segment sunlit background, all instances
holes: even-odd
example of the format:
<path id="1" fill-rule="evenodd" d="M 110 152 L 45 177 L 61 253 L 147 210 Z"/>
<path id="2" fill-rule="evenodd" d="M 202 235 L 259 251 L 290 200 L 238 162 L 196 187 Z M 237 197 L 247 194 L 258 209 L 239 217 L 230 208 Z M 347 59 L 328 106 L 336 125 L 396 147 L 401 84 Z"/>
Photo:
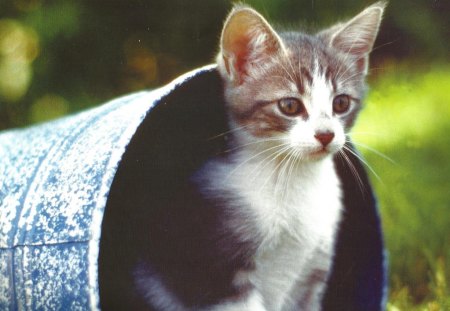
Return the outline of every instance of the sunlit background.
<path id="1" fill-rule="evenodd" d="M 391 0 L 372 57 L 369 80 L 371 87 L 364 110 L 352 135 L 370 166 L 371 176 L 378 193 L 389 254 L 390 272 L 390 289 L 389 310 L 450 310 L 450 31 L 450 0 Z M 0 129 L 27 126 L 91 107 L 123 94 L 159 86 L 169 81 L 181 73 L 212 61 L 217 50 L 217 44 L 223 20 L 232 5 L 231 1 L 218 0 L 0 0 Z M 244 2 L 251 4 L 270 20 L 283 28 L 314 30 L 357 13 L 373 1 L 335 0 L 249 0 Z"/>

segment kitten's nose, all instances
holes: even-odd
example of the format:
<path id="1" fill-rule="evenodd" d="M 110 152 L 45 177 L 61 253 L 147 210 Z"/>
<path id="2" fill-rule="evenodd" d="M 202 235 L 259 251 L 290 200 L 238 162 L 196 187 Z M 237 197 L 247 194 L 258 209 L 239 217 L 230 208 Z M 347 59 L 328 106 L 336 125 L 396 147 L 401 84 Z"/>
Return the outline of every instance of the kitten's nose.
<path id="1" fill-rule="evenodd" d="M 333 139 L 335 135 L 333 132 L 318 132 L 313 136 L 324 146 L 322 147 L 326 147 Z"/>

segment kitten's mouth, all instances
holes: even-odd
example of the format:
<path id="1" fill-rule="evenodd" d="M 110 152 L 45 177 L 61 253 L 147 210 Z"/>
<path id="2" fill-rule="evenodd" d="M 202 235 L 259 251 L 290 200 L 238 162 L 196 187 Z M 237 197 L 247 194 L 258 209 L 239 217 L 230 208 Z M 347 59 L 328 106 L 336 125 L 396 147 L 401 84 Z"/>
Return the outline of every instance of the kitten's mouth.
<path id="1" fill-rule="evenodd" d="M 329 149 L 325 147 L 321 147 L 323 148 L 320 148 L 311 152 L 309 155 L 310 158 L 313 159 L 320 159 L 325 157 L 332 153 Z"/>

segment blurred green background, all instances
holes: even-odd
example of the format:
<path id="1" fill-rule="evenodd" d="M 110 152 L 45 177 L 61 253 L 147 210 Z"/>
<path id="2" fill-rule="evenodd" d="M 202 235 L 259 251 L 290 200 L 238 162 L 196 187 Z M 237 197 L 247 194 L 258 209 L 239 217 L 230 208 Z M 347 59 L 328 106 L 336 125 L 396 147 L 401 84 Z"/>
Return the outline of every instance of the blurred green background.
<path id="1" fill-rule="evenodd" d="M 389 310 L 450 310 L 450 62 L 450 0 L 391 0 L 372 56 L 369 80 L 371 87 L 365 108 L 353 132 L 353 137 L 371 168 L 371 176 L 378 193 L 389 254 L 390 274 Z M 164 84 L 185 71 L 213 61 L 223 21 L 233 1 L 210 0 L 0 0 L 0 129 L 26 126 L 94 106 L 119 95 Z M 275 24 L 295 29 L 318 29 L 355 14 L 374 1 L 336 0 L 246 0 Z"/>

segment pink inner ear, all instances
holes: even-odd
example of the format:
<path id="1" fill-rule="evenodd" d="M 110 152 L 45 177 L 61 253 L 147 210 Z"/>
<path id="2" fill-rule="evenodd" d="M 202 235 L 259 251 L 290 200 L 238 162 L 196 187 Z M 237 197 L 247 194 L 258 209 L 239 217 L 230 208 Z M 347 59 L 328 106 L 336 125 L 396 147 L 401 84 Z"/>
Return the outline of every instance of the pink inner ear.
<path id="1" fill-rule="evenodd" d="M 247 74 L 246 66 L 248 62 L 248 57 L 250 53 L 249 50 L 249 41 L 250 39 L 246 36 L 242 36 L 234 43 L 235 45 L 235 53 L 234 51 L 235 57 L 235 69 L 238 74 L 240 82 L 241 81 L 242 81 L 243 76 Z"/>
<path id="2" fill-rule="evenodd" d="M 263 41 L 258 43 L 260 46 L 253 46 L 252 39 L 250 34 L 242 34 L 239 38 L 234 39 L 233 45 L 234 63 L 227 66 L 234 66 L 234 69 L 238 77 L 238 83 L 241 84 L 244 78 L 249 72 L 249 66 L 252 66 L 253 61 L 260 62 L 264 60 L 269 58 L 274 55 L 279 51 L 279 43 L 276 38 L 271 37 L 267 38 Z"/>
<path id="3" fill-rule="evenodd" d="M 235 74 L 237 79 L 236 82 L 240 84 L 243 80 L 243 76 L 247 73 L 246 66 L 249 57 L 250 51 L 250 43 L 251 37 L 246 33 L 248 29 L 244 29 L 241 24 L 233 24 L 228 27 L 226 34 L 223 39 L 223 44 L 222 48 L 226 51 L 223 56 L 225 67 L 229 75 Z"/>

